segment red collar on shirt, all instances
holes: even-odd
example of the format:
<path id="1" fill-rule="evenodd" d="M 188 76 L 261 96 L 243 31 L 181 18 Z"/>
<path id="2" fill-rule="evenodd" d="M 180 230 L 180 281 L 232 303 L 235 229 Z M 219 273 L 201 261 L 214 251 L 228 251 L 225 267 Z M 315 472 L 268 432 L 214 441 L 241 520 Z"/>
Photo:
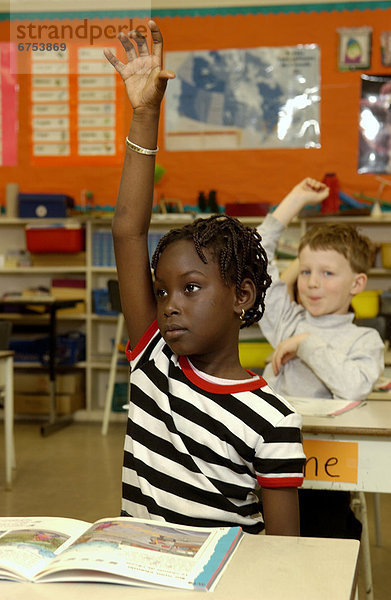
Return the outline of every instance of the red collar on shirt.
<path id="1" fill-rule="evenodd" d="M 179 364 L 186 378 L 198 387 L 206 391 L 213 393 L 230 394 L 247 391 L 252 391 L 258 389 L 267 385 L 266 381 L 261 377 L 254 380 L 244 380 L 240 383 L 236 382 L 232 384 L 221 384 L 212 382 L 200 376 L 194 369 L 187 356 L 179 356 Z M 158 331 L 157 321 L 155 320 L 144 333 L 133 349 L 130 349 L 130 344 L 128 340 L 125 352 L 129 361 L 134 360 L 141 352 Z M 257 375 L 251 371 L 246 370 L 253 378 Z"/>

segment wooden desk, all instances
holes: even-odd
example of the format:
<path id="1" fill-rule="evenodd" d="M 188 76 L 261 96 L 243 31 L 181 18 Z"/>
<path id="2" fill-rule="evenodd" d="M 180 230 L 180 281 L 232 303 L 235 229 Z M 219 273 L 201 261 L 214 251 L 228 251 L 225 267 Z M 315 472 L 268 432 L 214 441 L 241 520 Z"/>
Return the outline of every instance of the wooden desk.
<path id="1" fill-rule="evenodd" d="M 391 401 L 383 400 L 369 400 L 362 406 L 337 416 L 331 417 L 323 417 L 303 416 L 303 434 L 304 440 L 315 440 L 339 442 L 347 442 L 356 445 L 358 456 L 356 481 L 346 481 L 343 476 L 338 476 L 338 466 L 333 464 L 334 469 L 329 469 L 329 472 L 333 471 L 333 477 L 326 478 L 319 468 L 319 478 L 306 479 L 304 486 L 316 489 L 328 489 L 386 493 L 391 493 L 391 432 Z"/>
<path id="2" fill-rule="evenodd" d="M 356 581 L 356 573 L 359 542 L 355 540 L 325 539 L 246 535 L 210 597 L 214 600 L 308 600 L 353 600 Z M 59 600 L 143 600 L 199 600 L 202 593 L 198 591 L 156 590 L 106 584 L 35 584 L 0 581 L 0 596 L 9 600 L 50 600 L 54 597 Z"/>
<path id="3" fill-rule="evenodd" d="M 343 490 L 359 493 L 360 517 L 363 527 L 361 540 L 362 544 L 367 600 L 373 599 L 369 536 L 364 492 L 391 493 L 391 401 L 383 400 L 369 400 L 361 406 L 337 416 L 327 417 L 303 416 L 303 427 L 304 449 L 307 458 L 303 488 Z M 380 540 L 380 518 L 377 510 L 376 519 L 377 540 Z"/>
<path id="4" fill-rule="evenodd" d="M 4 367 L 4 417 L 5 439 L 5 486 L 6 490 L 10 490 L 12 485 L 12 470 L 15 466 L 15 456 L 13 430 L 14 418 L 14 405 L 13 382 L 13 360 L 14 352 L 10 351 L 0 351 L 0 360 Z"/>
<path id="5" fill-rule="evenodd" d="M 387 391 L 375 391 L 377 392 L 372 392 L 368 395 L 367 400 L 382 400 L 391 401 L 391 391 L 385 392 Z"/>

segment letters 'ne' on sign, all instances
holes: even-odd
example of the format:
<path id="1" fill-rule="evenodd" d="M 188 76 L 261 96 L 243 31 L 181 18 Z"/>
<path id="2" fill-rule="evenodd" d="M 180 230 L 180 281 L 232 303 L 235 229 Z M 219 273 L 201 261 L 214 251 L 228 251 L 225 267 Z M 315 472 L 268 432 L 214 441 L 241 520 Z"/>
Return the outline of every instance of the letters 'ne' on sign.
<path id="1" fill-rule="evenodd" d="M 303 439 L 303 446 L 306 457 L 306 461 L 304 469 L 304 476 L 306 480 L 317 481 L 340 482 L 357 483 L 358 463 L 358 442 L 352 442 L 328 441 L 323 440 Z"/>

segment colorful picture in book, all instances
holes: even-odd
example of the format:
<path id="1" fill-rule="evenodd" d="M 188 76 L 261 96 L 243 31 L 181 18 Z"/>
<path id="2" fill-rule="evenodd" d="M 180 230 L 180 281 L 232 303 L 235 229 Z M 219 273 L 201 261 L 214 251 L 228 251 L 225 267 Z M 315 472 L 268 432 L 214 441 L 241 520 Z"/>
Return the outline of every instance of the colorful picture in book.
<path id="1" fill-rule="evenodd" d="M 194 557 L 207 538 L 210 533 L 207 533 L 195 530 L 191 531 L 184 531 L 179 528 L 160 526 L 134 522 L 125 523 L 124 521 L 118 522 L 114 521 L 99 524 L 91 528 L 79 538 L 74 547 L 80 544 L 89 543 L 104 543 L 114 546 L 128 546 L 146 549 L 169 554 Z"/>
<path id="2" fill-rule="evenodd" d="M 361 75 L 361 89 L 359 135 L 359 146 L 358 173 L 391 173 L 391 76 L 383 75 Z"/>
<path id="3" fill-rule="evenodd" d="M 370 67 L 371 61 L 371 45 L 372 27 L 360 27 L 356 28 L 338 28 L 339 39 L 338 60 L 338 66 L 339 70 L 345 70 L 366 69 Z"/>
<path id="4" fill-rule="evenodd" d="M 0 546 L 17 546 L 18 548 L 33 549 L 43 556 L 54 556 L 55 551 L 69 538 L 61 533 L 45 530 L 34 530 L 28 529 L 26 530 L 16 530 L 6 534 L 0 538 Z"/>

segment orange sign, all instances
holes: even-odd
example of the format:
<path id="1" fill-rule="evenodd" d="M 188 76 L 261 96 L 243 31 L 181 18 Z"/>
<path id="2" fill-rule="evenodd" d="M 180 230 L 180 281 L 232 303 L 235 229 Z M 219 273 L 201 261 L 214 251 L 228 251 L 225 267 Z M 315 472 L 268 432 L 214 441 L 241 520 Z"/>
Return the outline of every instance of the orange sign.
<path id="1" fill-rule="evenodd" d="M 327 441 L 321 440 L 303 439 L 303 444 L 306 460 L 304 468 L 304 476 L 306 480 L 317 481 L 342 482 L 357 483 L 358 463 L 358 443 L 354 442 Z"/>

